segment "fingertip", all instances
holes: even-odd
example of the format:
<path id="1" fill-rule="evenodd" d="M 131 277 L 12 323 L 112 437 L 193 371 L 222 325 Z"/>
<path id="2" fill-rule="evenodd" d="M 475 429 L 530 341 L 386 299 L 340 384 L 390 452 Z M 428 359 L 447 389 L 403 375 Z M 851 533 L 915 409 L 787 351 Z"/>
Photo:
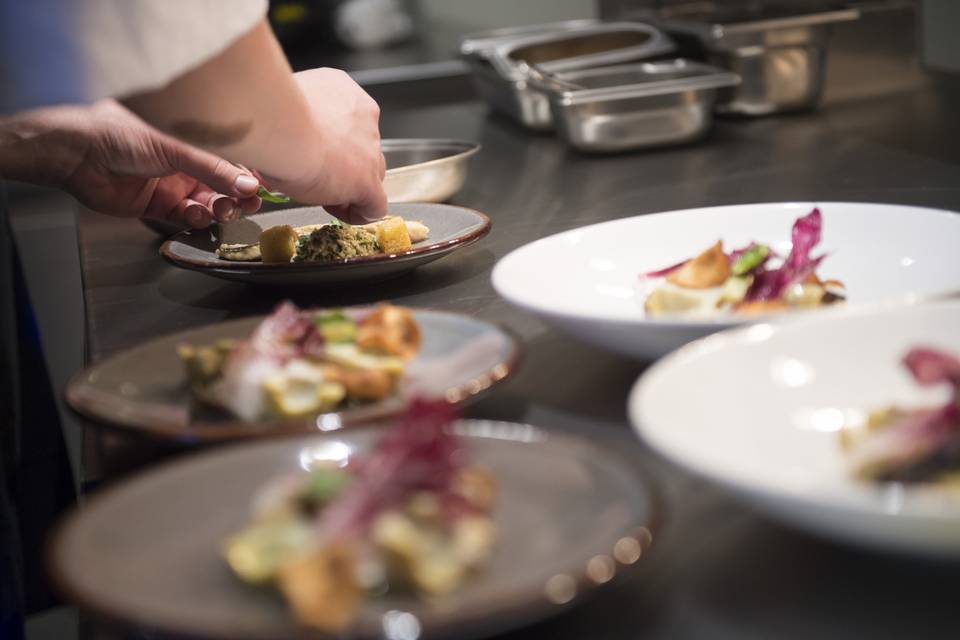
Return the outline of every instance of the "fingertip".
<path id="1" fill-rule="evenodd" d="M 244 198 L 239 200 L 240 207 L 243 213 L 248 214 L 256 213 L 262 207 L 262 199 L 257 196 L 252 196 L 254 197 Z"/>
<path id="2" fill-rule="evenodd" d="M 191 227 L 197 229 L 202 229 L 207 227 L 212 223 L 213 217 L 213 213 L 206 207 L 199 204 L 192 204 L 185 208 L 184 213 L 185 222 Z"/>
<path id="3" fill-rule="evenodd" d="M 241 173 L 235 178 L 234 187 L 237 195 L 244 198 L 252 196 L 256 194 L 260 186 L 260 181 L 252 175 Z"/>
<path id="4" fill-rule="evenodd" d="M 226 196 L 218 196 L 211 201 L 210 206 L 213 216 L 218 222 L 225 223 L 231 222 L 239 218 L 241 213 L 241 209 L 237 201 L 230 197 Z"/>

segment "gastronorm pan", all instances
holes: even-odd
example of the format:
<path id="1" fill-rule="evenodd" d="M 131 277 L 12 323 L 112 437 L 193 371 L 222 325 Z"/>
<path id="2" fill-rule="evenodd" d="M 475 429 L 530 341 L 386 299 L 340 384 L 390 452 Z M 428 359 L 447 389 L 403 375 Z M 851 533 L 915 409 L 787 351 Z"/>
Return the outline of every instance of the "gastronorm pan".
<path id="1" fill-rule="evenodd" d="M 702 51 L 707 62 L 727 69 L 741 76 L 741 84 L 722 98 L 717 110 L 744 115 L 761 115 L 816 107 L 820 100 L 825 79 L 828 38 L 832 24 L 859 19 L 858 10 L 835 5 L 804 13 L 790 13 L 788 8 L 772 6 L 745 8 L 729 5 L 692 13 L 677 12 L 660 14 L 659 25 L 684 44 L 692 40 Z"/>
<path id="2" fill-rule="evenodd" d="M 619 22 L 604 23 L 561 31 L 504 39 L 492 47 L 465 57 L 470 64 L 478 91 L 491 105 L 534 130 L 548 130 L 553 127 L 547 97 L 530 86 L 528 69 L 534 65 L 548 72 L 570 70 L 650 58 L 671 53 L 675 49 L 672 41 L 656 28 L 644 23 Z"/>
<path id="3" fill-rule="evenodd" d="M 613 152 L 689 142 L 704 136 L 711 127 L 718 90 L 736 86 L 740 80 L 738 76 L 719 68 L 681 59 L 669 61 L 636 63 L 538 76 L 535 85 L 548 95 L 559 133 L 575 149 L 592 152 Z"/>

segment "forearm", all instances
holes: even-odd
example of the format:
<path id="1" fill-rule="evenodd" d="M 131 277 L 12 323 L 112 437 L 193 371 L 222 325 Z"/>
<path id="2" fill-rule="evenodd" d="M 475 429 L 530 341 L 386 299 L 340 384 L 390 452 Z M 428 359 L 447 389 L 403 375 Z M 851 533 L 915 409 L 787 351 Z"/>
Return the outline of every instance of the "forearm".
<path id="1" fill-rule="evenodd" d="M 316 137 L 308 105 L 294 78 L 288 63 L 265 19 L 216 58 L 181 76 L 163 89 L 126 99 L 125 104 L 149 123 L 187 142 L 210 150 L 228 159 L 254 168 L 266 175 L 288 180 L 297 179 L 304 171 L 304 161 L 315 158 L 316 150 L 321 143 Z M 243 75 L 238 77 L 237 70 L 243 70 Z"/>
<path id="2" fill-rule="evenodd" d="M 89 147 L 89 142 L 80 132 L 79 125 L 83 117 L 83 107 L 54 107 L 23 112 L 0 118 L 0 177 L 47 186 L 61 186 L 83 160 Z"/>

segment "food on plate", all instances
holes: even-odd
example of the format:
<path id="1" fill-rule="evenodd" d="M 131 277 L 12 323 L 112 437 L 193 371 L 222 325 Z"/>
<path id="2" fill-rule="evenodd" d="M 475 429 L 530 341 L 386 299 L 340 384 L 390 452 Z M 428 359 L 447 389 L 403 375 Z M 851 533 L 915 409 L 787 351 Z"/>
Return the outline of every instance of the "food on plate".
<path id="1" fill-rule="evenodd" d="M 490 557 L 495 537 L 495 526 L 491 515 L 497 495 L 497 480 L 488 469 L 470 463 L 456 436 L 450 430 L 453 414 L 447 403 L 416 401 L 399 422 L 384 433 L 369 452 L 340 457 L 317 455 L 306 471 L 273 479 L 253 497 L 250 522 L 224 543 L 223 554 L 232 571 L 244 582 L 279 589 L 299 623 L 330 632 L 343 630 L 352 621 L 365 598 L 373 598 L 388 591 L 401 591 L 429 597 L 443 596 L 457 589 L 479 570 Z"/>
<path id="2" fill-rule="evenodd" d="M 410 310 L 387 304 L 360 311 L 301 310 L 286 301 L 259 324 L 246 340 L 220 340 L 208 345 L 180 345 L 177 352 L 184 364 L 192 393 L 198 401 L 224 409 L 246 421 L 304 417 L 334 410 L 351 403 L 378 402 L 396 392 L 408 362 L 416 356 L 421 342 L 420 329 Z"/>
<path id="3" fill-rule="evenodd" d="M 840 430 L 841 443 L 848 456 L 855 476 L 866 480 L 917 483 L 956 479 L 960 471 L 960 359 L 951 354 L 933 349 L 920 347 L 910 350 L 902 362 L 918 384 L 924 386 L 950 386 L 950 398 L 942 406 L 913 409 L 890 406 L 871 411 L 863 423 Z"/>
<path id="4" fill-rule="evenodd" d="M 287 224 L 266 229 L 260 234 L 259 242 L 261 258 L 264 263 L 278 263 L 289 262 L 296 256 L 300 238 L 295 229 Z"/>
<path id="5" fill-rule="evenodd" d="M 347 225 L 337 221 L 329 223 L 296 227 L 281 225 L 264 230 L 255 244 L 235 244 L 221 243 L 216 252 L 221 259 L 232 261 L 275 263 L 346 260 L 350 258 L 381 253 L 390 254 L 411 250 L 413 244 L 426 240 L 429 236 L 429 228 L 421 222 L 405 220 L 398 216 L 391 216 L 373 223 L 357 226 Z"/>
<path id="6" fill-rule="evenodd" d="M 658 285 L 645 297 L 644 310 L 651 316 L 681 315 L 701 317 L 724 313 L 755 314 L 828 305 L 845 299 L 844 284 L 836 280 L 821 280 L 816 271 L 827 255 L 811 256 L 813 249 L 821 241 L 822 217 L 818 208 L 811 213 L 796 220 L 792 230 L 792 248 L 786 258 L 780 259 L 769 245 L 754 242 L 745 247 L 728 252 L 724 251 L 722 241 L 718 241 L 699 255 L 674 265 L 642 276 L 645 280 L 658 279 Z"/>

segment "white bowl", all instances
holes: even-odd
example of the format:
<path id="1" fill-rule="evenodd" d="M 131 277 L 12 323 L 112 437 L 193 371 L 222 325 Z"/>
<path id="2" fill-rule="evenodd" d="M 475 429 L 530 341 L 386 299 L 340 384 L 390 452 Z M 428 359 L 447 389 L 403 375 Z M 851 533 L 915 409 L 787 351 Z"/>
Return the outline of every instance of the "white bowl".
<path id="1" fill-rule="evenodd" d="M 930 406 L 946 401 L 948 388 L 918 388 L 900 360 L 912 346 L 927 345 L 960 353 L 960 300 L 933 303 L 874 310 L 831 310 L 802 322 L 764 324 L 711 336 L 689 345 L 652 366 L 640 379 L 630 395 L 629 413 L 638 435 L 656 451 L 688 470 L 724 486 L 748 502 L 782 520 L 823 535 L 866 545 L 921 553 L 960 557 L 960 493 L 933 485 L 879 484 L 854 479 L 841 448 L 838 430 L 848 415 L 893 404 L 908 407 Z"/>
<path id="2" fill-rule="evenodd" d="M 521 247 L 500 260 L 493 272 L 493 284 L 501 296 L 580 339 L 622 354 L 646 359 L 658 357 L 698 337 L 745 322 L 743 318 L 728 317 L 704 321 L 644 317 L 643 303 L 646 293 L 640 275 L 694 256 L 721 238 L 728 250 L 756 241 L 772 244 L 779 252 L 788 253 L 793 221 L 818 205 L 823 213 L 823 240 L 816 251 L 830 253 L 818 273 L 846 282 L 849 305 L 914 301 L 960 290 L 960 214 L 925 208 L 868 203 L 801 202 L 739 205 L 677 211 L 626 218 L 563 232 Z"/>

